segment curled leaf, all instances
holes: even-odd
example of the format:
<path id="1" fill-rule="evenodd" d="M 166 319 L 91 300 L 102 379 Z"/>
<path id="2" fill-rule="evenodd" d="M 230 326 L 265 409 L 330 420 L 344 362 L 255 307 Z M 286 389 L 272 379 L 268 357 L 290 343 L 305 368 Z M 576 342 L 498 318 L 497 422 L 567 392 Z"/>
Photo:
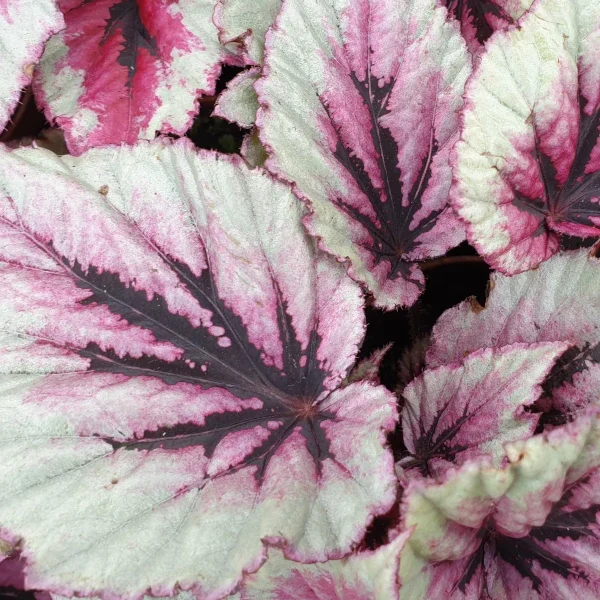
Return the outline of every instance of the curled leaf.
<path id="1" fill-rule="evenodd" d="M 274 22 L 282 6 L 282 0 L 253 0 L 252 4 L 245 0 L 218 0 L 215 11 L 215 20 L 220 32 L 220 39 L 231 51 L 240 55 L 249 64 L 260 65 L 264 62 L 265 36 L 268 29 Z"/>
<path id="2" fill-rule="evenodd" d="M 566 341 L 574 344 L 557 363 L 544 384 L 544 390 L 550 397 L 552 406 L 557 412 L 556 418 L 563 422 L 582 409 L 592 404 L 598 404 L 597 381 L 600 373 L 600 263 L 587 249 L 561 253 L 544 263 L 537 269 L 511 277 L 496 273 L 492 275 L 489 295 L 484 310 L 471 299 L 443 313 L 433 330 L 432 343 L 427 355 L 427 365 L 436 366 L 459 360 L 467 354 L 481 348 L 498 348 L 509 344 Z"/>
<path id="3" fill-rule="evenodd" d="M 396 537 L 392 542 L 373 551 L 366 551 L 355 554 L 345 559 L 313 564 L 299 564 L 285 559 L 282 553 L 277 549 L 269 549 L 269 559 L 260 570 L 246 579 L 242 588 L 241 600 L 290 600 L 294 598 L 305 600 L 397 600 L 399 591 L 399 574 L 400 554 L 410 533 L 406 532 Z"/>
<path id="4" fill-rule="evenodd" d="M 260 69 L 256 68 L 252 68 L 239 74 L 227 84 L 227 88 L 220 94 L 216 104 L 214 114 L 233 122 L 237 123 L 240 127 L 249 128 L 253 127 L 255 123 L 258 106 L 258 98 L 253 86 L 260 74 Z"/>
<path id="5" fill-rule="evenodd" d="M 403 516 L 405 525 L 415 528 L 402 557 L 401 574 L 403 585 L 400 596 L 401 600 L 449 598 L 453 600 L 474 600 L 484 597 L 494 600 L 553 600 L 559 598 L 597 598 L 600 593 L 600 567 L 597 558 L 600 549 L 598 520 L 600 516 L 600 418 L 598 413 L 591 413 L 548 434 L 508 445 L 507 451 L 511 464 L 502 470 L 470 462 L 458 471 L 448 473 L 443 482 L 412 480 L 403 498 Z"/>

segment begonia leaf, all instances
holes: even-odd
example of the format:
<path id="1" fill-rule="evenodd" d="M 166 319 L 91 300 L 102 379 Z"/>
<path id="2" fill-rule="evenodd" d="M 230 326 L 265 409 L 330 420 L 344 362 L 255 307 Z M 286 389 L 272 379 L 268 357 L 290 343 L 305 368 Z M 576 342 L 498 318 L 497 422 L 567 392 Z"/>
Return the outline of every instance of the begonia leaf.
<path id="1" fill-rule="evenodd" d="M 57 8 L 55 0 L 3 0 L 0 5 L 0 132 L 4 129 L 19 99 L 21 91 L 31 80 L 35 65 L 42 54 L 46 40 L 65 26 L 61 12 Z"/>
<path id="2" fill-rule="evenodd" d="M 581 416 L 574 422 L 542 435 L 508 445 L 507 450 L 510 465 L 500 470 L 484 464 L 468 463 L 458 471 L 448 472 L 442 482 L 412 480 L 403 497 L 403 524 L 414 528 L 401 561 L 401 600 L 448 598 L 452 600 L 556 600 L 560 598 L 596 599 L 600 593 L 600 564 L 598 560 L 600 527 L 600 417 L 597 412 Z"/>
<path id="3" fill-rule="evenodd" d="M 482 44 L 484 44 L 495 31 L 513 26 L 531 6 L 533 0 L 443 0 L 443 4 L 447 7 L 449 11 L 461 24 L 461 31 L 466 40 L 469 47 L 473 52 L 478 52 Z"/>
<path id="4" fill-rule="evenodd" d="M 312 209 L 305 222 L 311 232 L 328 252 L 350 263 L 349 273 L 372 292 L 377 306 L 387 308 L 413 304 L 424 287 L 424 277 L 416 262 L 443 253 L 463 239 L 464 229 L 447 203 L 451 178 L 449 155 L 457 135 L 464 83 L 470 71 L 469 55 L 456 23 L 447 19 L 447 11 L 433 0 L 398 3 L 385 0 L 287 0 L 267 40 L 264 74 L 255 85 L 261 105 L 257 121 L 261 138 L 270 155 L 265 165 L 280 177 L 293 182 Z"/>
<path id="5" fill-rule="evenodd" d="M 393 345 L 391 343 L 375 350 L 371 355 L 357 363 L 343 383 L 343 385 L 347 385 L 351 383 L 362 381 L 369 381 L 376 384 L 380 383 L 379 373 L 381 368 L 381 364 L 386 355 Z"/>
<path id="6" fill-rule="evenodd" d="M 236 123 L 241 127 L 246 128 L 250 128 L 255 124 L 258 107 L 258 97 L 254 88 L 254 84 L 257 80 L 260 74 L 260 68 L 252 68 L 239 74 L 227 84 L 227 88 L 220 94 L 216 104 L 214 114 L 220 117 Z"/>
<path id="7" fill-rule="evenodd" d="M 257 130 L 255 129 L 244 137 L 240 150 L 240 154 L 244 157 L 246 161 L 251 167 L 264 166 L 265 163 L 268 157 L 266 151 L 259 138 Z"/>
<path id="8" fill-rule="evenodd" d="M 562 235 L 587 237 L 600 235 L 600 147 L 598 143 L 600 116 L 600 70 L 596 67 L 600 48 L 600 4 L 594 0 L 538 0 L 519 23 L 519 27 L 497 34 L 488 44 L 466 89 L 466 102 L 460 141 L 457 145 L 454 159 L 456 180 L 451 193 L 454 205 L 466 222 L 469 240 L 492 267 L 508 274 L 514 274 L 534 267 L 554 254 L 560 246 Z"/>
<path id="9" fill-rule="evenodd" d="M 0 526 L 19 538 L 28 563 L 26 584 L 60 594 L 111 597 L 167 596 L 183 589 L 204 598 L 220 598 L 234 591 L 244 573 L 256 571 L 267 556 L 264 544 L 276 544 L 293 560 L 312 561 L 343 557 L 359 542 L 373 516 L 388 511 L 397 496 L 392 457 L 384 439 L 397 420 L 394 396 L 384 388 L 361 382 L 339 389 L 365 332 L 361 292 L 335 260 L 319 252 L 301 227 L 302 205 L 286 187 L 261 170 L 247 168 L 240 159 L 194 150 L 189 143 L 152 143 L 93 150 L 79 158 L 58 157 L 44 150 L 0 151 L 0 333 Z"/>
<path id="10" fill-rule="evenodd" d="M 267 31 L 273 24 L 282 6 L 282 0 L 254 0 L 250 3 L 246 0 L 218 0 L 215 10 L 215 22 L 219 29 L 221 42 L 238 54 L 249 64 L 262 65 L 264 60 L 265 38 Z"/>
<path id="11" fill-rule="evenodd" d="M 277 549 L 269 549 L 269 559 L 260 570 L 246 579 L 242 588 L 240 600 L 397 600 L 399 592 L 399 576 L 400 554 L 410 533 L 406 532 L 396 537 L 393 541 L 373 551 L 364 551 L 353 555 L 345 559 L 313 564 L 299 564 L 285 559 L 282 553 Z"/>
<path id="12" fill-rule="evenodd" d="M 427 365 L 436 366 L 460 360 L 468 353 L 481 348 L 495 348 L 516 343 L 532 343 L 552 341 L 568 341 L 575 344 L 558 362 L 544 385 L 546 392 L 552 396 L 553 406 L 564 418 L 591 404 L 599 404 L 598 388 L 595 384 L 600 374 L 600 263 L 587 249 L 562 253 L 551 258 L 537 269 L 511 277 L 496 273 L 492 275 L 490 290 L 484 309 L 473 298 L 443 313 L 433 331 L 432 344 L 427 354 Z"/>
<path id="13" fill-rule="evenodd" d="M 533 345 L 517 344 L 497 349 L 487 349 L 473 353 L 462 362 L 427 370 L 403 389 L 404 405 L 402 415 L 404 442 L 409 454 L 399 464 L 405 469 L 416 468 L 426 475 L 440 476 L 446 469 L 485 454 L 491 455 L 494 464 L 498 466 L 504 455 L 504 443 L 530 437 L 534 432 L 540 415 L 525 412 L 524 408 L 537 400 L 541 391 L 540 385 L 556 361 L 569 346 L 565 343 L 554 342 Z"/>
<path id="14" fill-rule="evenodd" d="M 215 22 L 220 32 L 219 37 L 228 49 L 239 56 L 247 63 L 255 67 L 239 74 L 228 84 L 227 88 L 219 97 L 214 113 L 245 128 L 253 127 L 255 123 L 259 104 L 258 97 L 254 85 L 260 75 L 264 60 L 265 38 L 267 31 L 273 24 L 281 8 L 282 0 L 258 0 L 250 4 L 245 0 L 218 0 L 214 17 Z M 244 137 L 240 152 L 251 166 L 263 166 L 267 157 L 266 150 L 260 141 L 256 127 Z"/>
<path id="15" fill-rule="evenodd" d="M 182 134 L 189 128 L 198 109 L 197 100 L 200 95 L 214 93 L 222 62 L 229 57 L 219 43 L 217 30 L 212 20 L 215 0 L 61 0 L 60 4 L 65 16 L 66 29 L 49 40 L 35 82 L 36 95 L 48 118 L 65 130 L 66 139 L 71 153 L 78 154 L 91 147 L 122 143 L 134 143 L 139 139 L 153 139 L 157 131 Z"/>

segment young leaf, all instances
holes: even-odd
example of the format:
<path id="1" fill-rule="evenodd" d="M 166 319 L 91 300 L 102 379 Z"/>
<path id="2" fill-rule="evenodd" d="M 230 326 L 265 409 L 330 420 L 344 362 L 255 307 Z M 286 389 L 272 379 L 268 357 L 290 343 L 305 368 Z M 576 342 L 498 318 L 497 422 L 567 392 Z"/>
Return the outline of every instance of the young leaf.
<path id="1" fill-rule="evenodd" d="M 245 0 L 218 0 L 215 10 L 215 22 L 219 30 L 219 38 L 223 44 L 243 58 L 247 64 L 262 65 L 264 60 L 265 38 L 267 31 L 273 24 L 282 6 L 282 0 L 255 0 L 250 4 Z"/>
<path id="2" fill-rule="evenodd" d="M 473 298 L 445 312 L 438 321 L 433 332 L 433 341 L 427 355 L 428 366 L 437 366 L 460 360 L 466 354 L 480 348 L 491 347 L 496 348 L 515 343 L 532 343 L 552 341 L 568 341 L 575 344 L 558 362 L 544 386 L 547 393 L 552 394 L 554 408 L 562 414 L 562 419 L 590 404 L 598 404 L 598 388 L 595 384 L 600 372 L 600 262 L 585 249 L 556 255 L 536 269 L 513 277 L 507 277 L 497 273 L 492 275 L 489 295 L 483 310 Z"/>
<path id="3" fill-rule="evenodd" d="M 236 123 L 241 127 L 246 128 L 251 128 L 255 124 L 258 107 L 258 98 L 253 86 L 260 74 L 260 68 L 253 68 L 242 72 L 229 82 L 226 89 L 220 94 L 213 114 L 220 117 Z"/>
<path id="4" fill-rule="evenodd" d="M 314 564 L 298 564 L 285 559 L 280 550 L 270 548 L 268 560 L 260 570 L 246 579 L 242 588 L 241 600 L 290 600 L 294 598 L 305 600 L 393 600 L 398 599 L 400 554 L 410 533 L 406 532 L 396 537 L 392 542 L 373 551 L 367 551 L 355 554 L 346 559 Z"/>
<path id="5" fill-rule="evenodd" d="M 441 0 L 450 13 L 461 23 L 461 31 L 466 40 L 469 47 L 473 52 L 478 52 L 481 47 L 495 31 L 514 25 L 532 5 L 533 0 Z"/>
<path id="6" fill-rule="evenodd" d="M 464 83 L 471 69 L 468 53 L 456 24 L 447 20 L 447 11 L 431 0 L 390 5 L 386 0 L 363 0 L 357 1 L 287 0 L 268 39 L 264 76 L 256 84 L 261 106 L 258 121 L 261 139 L 271 153 L 266 166 L 278 175 L 293 182 L 312 207 L 306 222 L 311 233 L 320 239 L 324 248 L 339 258 L 350 261 L 350 274 L 372 292 L 377 306 L 389 309 L 399 305 L 412 305 L 423 289 L 424 277 L 416 261 L 441 254 L 462 240 L 464 231 L 447 203 L 451 177 L 448 157 L 456 137 Z"/>
<path id="7" fill-rule="evenodd" d="M 2 57 L 0 64 L 0 132 L 4 129 L 19 99 L 22 88 L 30 83 L 34 68 L 43 51 L 44 44 L 49 37 L 64 27 L 64 21 L 60 12 L 57 8 L 55 0 L 4 0 L 0 5 L 0 45 Z"/>
<path id="8" fill-rule="evenodd" d="M 375 384 L 380 384 L 379 374 L 382 362 L 392 345 L 391 343 L 375 350 L 369 357 L 364 359 L 357 363 L 350 373 L 343 382 L 343 385 L 348 385 L 355 382 L 365 381 L 369 381 Z"/>
<path id="9" fill-rule="evenodd" d="M 454 205 L 466 222 L 469 240 L 494 268 L 511 275 L 532 268 L 553 255 L 559 247 L 561 234 L 585 237 L 600 235 L 600 207 L 598 193 L 600 161 L 600 147 L 598 143 L 600 116 L 600 71 L 595 67 L 600 46 L 600 4 L 594 0 L 539 0 L 522 20 L 518 28 L 497 34 L 488 45 L 466 91 L 466 104 L 460 141 L 457 145 L 454 159 L 456 180 L 452 193 Z"/>
<path id="10" fill-rule="evenodd" d="M 397 494 L 392 459 L 384 440 L 396 421 L 395 397 L 385 389 L 364 382 L 337 389 L 353 362 L 365 328 L 360 291 L 336 261 L 319 253 L 301 226 L 302 207 L 286 186 L 237 159 L 195 150 L 183 142 L 174 144 L 144 143 L 131 148 L 93 150 L 78 159 L 34 149 L 0 153 L 0 285 L 1 377 L 0 446 L 0 524 L 20 539 L 28 560 L 27 585 L 66 594 L 140 597 L 144 593 L 167 596 L 180 589 L 208 598 L 223 597 L 265 560 L 264 543 L 279 545 L 292 560 L 311 561 L 342 557 L 361 539 L 372 516 L 388 511 Z"/>
<path id="11" fill-rule="evenodd" d="M 257 130 L 255 129 L 245 136 L 240 149 L 240 153 L 251 167 L 263 166 L 268 156 L 264 147 L 260 141 Z"/>
<path id="12" fill-rule="evenodd" d="M 560 598 L 596 599 L 600 594 L 600 566 L 597 559 L 600 548 L 598 519 L 600 515 L 600 416 L 596 413 L 582 416 L 576 421 L 546 435 L 509 445 L 507 451 L 511 464 L 501 471 L 482 464 L 468 463 L 458 471 L 448 473 L 444 481 L 437 483 L 421 480 L 413 480 L 403 496 L 403 517 L 405 526 L 415 528 L 402 557 L 401 574 L 403 583 L 400 599 L 449 598 L 453 600 L 477 600 L 484 597 L 493 600 L 554 600 Z"/>
<path id="13" fill-rule="evenodd" d="M 90 147 L 122 143 L 134 143 L 139 139 L 153 139 L 157 131 L 182 134 L 189 128 L 197 109 L 197 98 L 202 94 L 213 94 L 223 61 L 227 58 L 218 40 L 217 30 L 212 21 L 215 0 L 62 0 L 61 7 L 65 15 L 66 30 L 50 39 L 40 65 L 40 71 L 35 83 L 37 96 L 48 118 L 64 129 L 68 146 L 73 154 L 78 154 Z"/>
<path id="14" fill-rule="evenodd" d="M 417 468 L 425 475 L 439 476 L 452 465 L 459 465 L 484 453 L 491 455 L 494 464 L 498 466 L 504 455 L 505 442 L 527 438 L 534 433 L 539 415 L 524 412 L 523 408 L 538 400 L 541 390 L 540 385 L 558 357 L 569 347 L 566 343 L 555 342 L 535 345 L 517 344 L 497 349 L 487 349 L 472 354 L 461 364 L 454 364 L 427 370 L 404 389 L 403 395 L 405 401 L 402 416 L 404 442 L 410 455 L 399 463 L 404 469 Z"/>

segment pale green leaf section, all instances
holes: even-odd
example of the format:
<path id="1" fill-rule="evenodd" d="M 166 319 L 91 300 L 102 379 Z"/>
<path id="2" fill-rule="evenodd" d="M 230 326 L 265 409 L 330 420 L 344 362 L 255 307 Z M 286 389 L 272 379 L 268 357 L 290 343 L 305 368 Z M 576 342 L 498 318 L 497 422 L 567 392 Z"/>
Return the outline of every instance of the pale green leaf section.
<path id="1" fill-rule="evenodd" d="M 252 68 L 239 74 L 227 84 L 227 88 L 219 95 L 213 114 L 238 124 L 241 128 L 250 128 L 255 124 L 257 111 L 259 107 L 257 94 L 254 88 L 254 84 L 260 75 L 260 69 Z"/>
<path id="2" fill-rule="evenodd" d="M 282 0 L 219 0 L 215 12 L 215 21 L 220 31 L 220 41 L 231 50 L 241 55 L 251 64 L 262 65 L 264 59 L 265 43 L 265 38 L 267 31 L 274 23 L 282 4 Z"/>
<path id="3" fill-rule="evenodd" d="M 4 376 L 0 376 L 0 526 L 21 539 L 28 558 L 28 586 L 84 596 L 105 593 L 117 597 L 162 596 L 191 588 L 198 597 L 214 599 L 235 591 L 243 573 L 255 571 L 265 558 L 264 539 L 284 545 L 297 556 L 323 560 L 358 543 L 373 512 L 388 510 L 396 493 L 392 458 L 385 445 L 385 428 L 392 428 L 396 418 L 394 398 L 385 389 L 362 383 L 330 393 L 321 408 L 337 415 L 327 431 L 336 460 L 325 460 L 319 477 L 303 437 L 296 432 L 273 453 L 260 485 L 253 465 L 242 465 L 230 472 L 227 443 L 209 459 L 199 444 L 175 453 L 162 447 L 151 451 L 115 449 L 104 439 L 121 439 L 195 418 L 211 406 L 239 401 L 223 388 L 197 388 L 198 401 L 186 399 L 178 388 L 153 377 L 123 377 L 108 373 L 85 372 L 89 361 L 73 352 L 57 370 L 42 348 L 25 363 L 3 363 L 7 353 L 22 358 L 19 344 L 32 328 L 43 325 L 45 343 L 52 348 L 55 334 L 78 335 L 77 323 L 62 323 L 63 330 L 46 325 L 44 310 L 29 314 L 13 304 L 27 300 L 3 296 L 0 300 L 0 325 Z M 202 321 L 206 316 L 183 284 L 157 289 L 168 276 L 167 260 L 183 260 L 195 274 L 206 268 L 202 247 L 209 250 L 213 277 L 226 272 L 218 292 L 236 307 L 240 297 L 247 303 L 245 327 L 258 343 L 276 343 L 280 336 L 267 317 L 260 261 L 269 256 L 283 290 L 290 284 L 295 292 L 287 307 L 298 332 L 306 331 L 312 318 L 327 306 L 328 333 L 319 346 L 334 377 L 327 385 L 336 386 L 353 360 L 357 345 L 347 340 L 362 336 L 360 291 L 335 261 L 317 251 L 301 226 L 302 207 L 289 189 L 260 170 L 249 170 L 241 160 L 193 150 L 187 143 L 154 143 L 92 151 L 81 157 L 60 157 L 43 150 L 0 151 L 0 208 L 7 223 L 17 226 L 21 219 L 47 231 L 57 246 L 97 263 L 118 255 L 118 272 L 122 280 L 163 295 L 171 311 Z M 63 278 L 60 268 L 23 235 L 12 235 L 1 251 L 28 275 Z M 351 332 L 332 324 L 351 315 L 360 322 Z M 324 305 L 314 296 L 322 282 L 329 282 Z M 59 391 L 64 382 L 73 381 L 66 396 Z M 131 328 L 121 344 L 132 343 Z"/>
<path id="4" fill-rule="evenodd" d="M 253 167 L 263 166 L 268 158 L 268 155 L 261 141 L 260 140 L 258 130 L 254 129 L 253 131 L 245 136 L 241 147 L 240 152 L 250 166 Z"/>
<path id="5" fill-rule="evenodd" d="M 494 3 L 501 7 L 505 12 L 508 15 L 514 20 L 522 18 L 525 13 L 530 10 L 535 0 L 495 0 Z"/>

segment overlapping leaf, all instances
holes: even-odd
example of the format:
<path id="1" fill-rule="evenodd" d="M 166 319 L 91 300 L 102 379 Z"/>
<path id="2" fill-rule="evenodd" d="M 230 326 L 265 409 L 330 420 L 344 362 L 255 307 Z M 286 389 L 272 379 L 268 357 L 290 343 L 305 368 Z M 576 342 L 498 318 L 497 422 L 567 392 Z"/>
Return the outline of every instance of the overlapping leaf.
<path id="1" fill-rule="evenodd" d="M 399 592 L 399 575 L 400 555 L 410 531 L 397 536 L 392 542 L 373 551 L 366 551 L 353 555 L 346 559 L 319 564 L 300 564 L 285 560 L 281 552 L 275 549 L 269 551 L 269 558 L 263 567 L 255 574 L 246 579 L 240 596 L 240 600 L 397 600 Z"/>
<path id="2" fill-rule="evenodd" d="M 273 24 L 282 6 L 282 0 L 254 0 L 251 4 L 246 0 L 218 0 L 215 11 L 215 22 L 219 29 L 221 42 L 227 46 L 232 52 L 236 52 L 247 64 L 258 65 L 262 66 L 264 60 L 265 44 L 265 38 L 267 31 Z"/>
<path id="3" fill-rule="evenodd" d="M 405 526 L 415 527 L 402 557 L 401 572 L 402 579 L 401 600 L 441 599 L 478 600 L 484 597 L 493 600 L 555 600 L 559 598 L 596 599 L 600 594 L 600 564 L 598 560 L 600 527 L 600 417 L 597 412 L 580 416 L 575 422 L 554 430 L 549 434 L 509 445 L 507 451 L 511 464 L 501 470 L 470 462 L 440 483 L 413 480 L 403 498 L 403 517 Z"/>
<path id="4" fill-rule="evenodd" d="M 242 127 L 247 128 L 253 127 L 255 123 L 258 106 L 258 98 L 254 86 L 260 74 L 260 68 L 253 68 L 242 72 L 229 82 L 226 89 L 220 94 L 215 109 L 214 114 L 220 117 L 236 123 Z"/>
<path id="5" fill-rule="evenodd" d="M 508 28 L 514 25 L 532 5 L 533 0 L 443 0 L 443 4 L 447 7 L 449 11 L 461 24 L 461 31 L 467 42 L 470 49 L 474 52 L 478 52 L 481 47 L 495 31 Z"/>
<path id="6" fill-rule="evenodd" d="M 260 75 L 264 61 L 265 39 L 267 31 L 273 24 L 281 8 L 282 0 L 262 0 L 250 4 L 245 0 L 218 0 L 215 11 L 214 20 L 219 29 L 221 42 L 232 52 L 240 56 L 245 63 L 256 66 L 239 74 L 227 84 L 227 88 L 219 97 L 214 113 L 245 128 L 254 127 L 258 108 L 258 98 L 254 85 Z M 244 139 L 240 152 L 251 166 L 261 166 L 266 162 L 267 155 L 255 127 Z"/>
<path id="7" fill-rule="evenodd" d="M 19 539 L 28 562 L 26 585 L 68 595 L 167 596 L 179 589 L 212 599 L 232 592 L 244 572 L 254 572 L 265 559 L 264 543 L 276 544 L 293 560 L 322 560 L 344 556 L 360 540 L 372 515 L 388 511 L 396 496 L 392 457 L 385 447 L 385 434 L 396 425 L 395 400 L 387 390 L 364 382 L 337 389 L 353 361 L 365 327 L 359 290 L 336 261 L 319 253 L 301 228 L 302 207 L 286 186 L 234 159 L 194 151 L 185 144 L 146 143 L 130 148 L 94 150 L 77 159 L 34 149 L 0 153 L 0 346 L 0 525 Z"/>
<path id="8" fill-rule="evenodd" d="M 596 382 L 600 373 L 600 261 L 586 250 L 561 253 L 534 270 L 512 277 L 492 274 L 491 289 L 484 309 L 473 300 L 468 300 L 444 313 L 434 328 L 432 345 L 427 354 L 427 361 L 430 366 L 443 365 L 460 359 L 466 354 L 480 348 L 498 347 L 515 343 L 533 343 L 545 341 L 570 341 L 575 345 L 561 358 L 544 385 L 546 393 L 551 395 L 553 408 L 557 411 L 556 418 L 562 420 L 590 404 L 598 404 L 598 388 Z"/>
<path id="9" fill-rule="evenodd" d="M 461 138 L 456 150 L 456 181 L 452 193 L 454 204 L 467 223 L 469 240 L 495 269 L 511 274 L 534 267 L 558 251 L 562 234 L 584 237 L 600 235 L 599 171 L 600 71 L 597 67 L 600 50 L 600 4 L 594 0 L 539 0 L 522 20 L 519 27 L 499 34 L 490 41 L 466 92 L 467 99 Z"/>
<path id="10" fill-rule="evenodd" d="M 64 27 L 64 20 L 54 0 L 3 0 L 0 5 L 0 132 L 4 129 L 19 99 L 21 91 L 31 80 L 34 68 L 43 51 L 44 44 L 49 37 Z"/>
<path id="11" fill-rule="evenodd" d="M 410 455 L 399 462 L 404 469 L 418 469 L 422 474 L 440 476 L 448 469 L 483 455 L 491 455 L 494 464 L 498 467 L 504 455 L 504 443 L 530 437 L 534 432 L 540 415 L 524 412 L 524 408 L 537 400 L 541 391 L 540 385 L 558 357 L 568 348 L 568 344 L 555 342 L 535 345 L 517 344 L 498 349 L 488 349 L 471 354 L 462 364 L 454 364 L 427 370 L 404 389 L 403 394 L 405 401 L 402 416 L 404 443 Z"/>
<path id="12" fill-rule="evenodd" d="M 312 212 L 305 223 L 331 254 L 351 262 L 350 274 L 373 293 L 377 306 L 389 308 L 412 304 L 423 289 L 424 277 L 416 262 L 442 253 L 463 239 L 463 230 L 447 203 L 451 178 L 448 157 L 456 137 L 464 83 L 470 71 L 469 55 L 455 23 L 448 20 L 446 10 L 431 0 L 397 4 L 382 0 L 343 1 L 287 0 L 268 39 L 264 76 L 256 83 L 261 105 L 258 121 L 261 139 L 269 150 L 268 169 L 293 182 L 310 203 Z"/>
<path id="13" fill-rule="evenodd" d="M 90 147 L 121 143 L 134 143 L 139 139 L 153 139 L 157 131 L 182 134 L 188 129 L 197 110 L 197 99 L 200 95 L 213 93 L 223 60 L 228 58 L 219 43 L 217 30 L 212 20 L 215 0 L 62 0 L 60 4 L 65 15 L 66 29 L 49 41 L 41 62 L 39 75 L 36 79 L 36 94 L 48 117 L 65 130 L 67 142 L 72 153 L 78 154 Z"/>

